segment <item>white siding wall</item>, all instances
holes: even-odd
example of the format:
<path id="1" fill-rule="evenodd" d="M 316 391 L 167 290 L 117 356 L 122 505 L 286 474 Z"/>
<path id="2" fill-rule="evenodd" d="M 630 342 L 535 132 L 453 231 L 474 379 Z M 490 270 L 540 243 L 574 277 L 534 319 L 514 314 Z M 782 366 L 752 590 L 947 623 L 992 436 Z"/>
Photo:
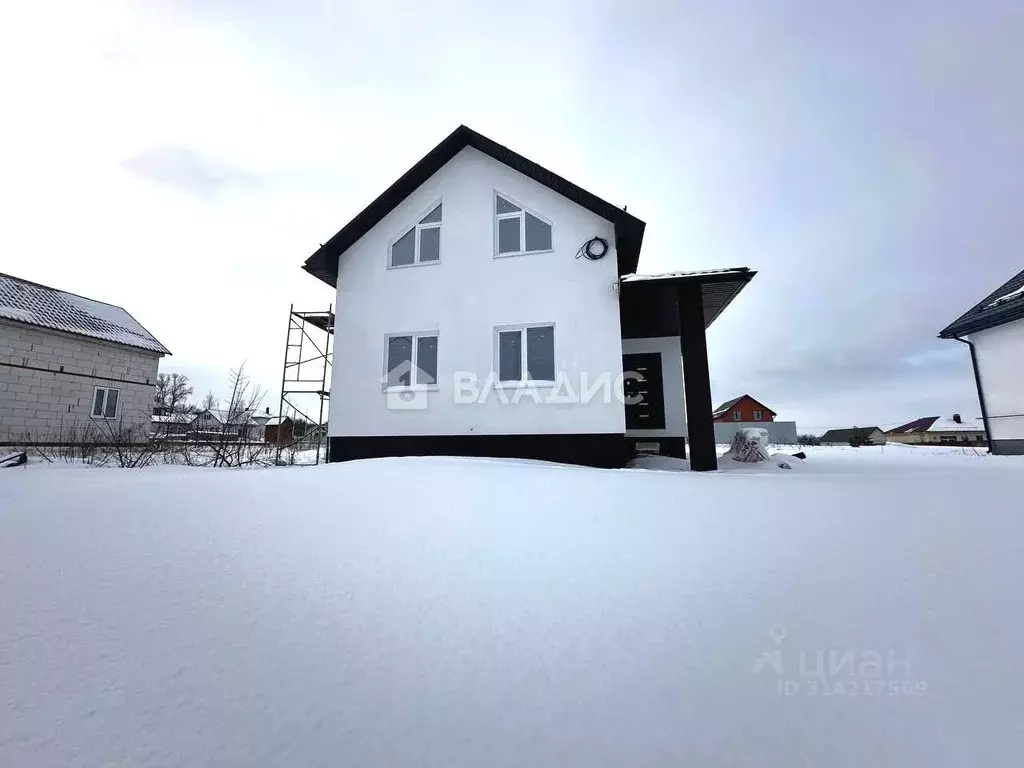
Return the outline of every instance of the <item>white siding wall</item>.
<path id="1" fill-rule="evenodd" d="M 1014 414 L 1024 414 L 1024 319 L 1012 322 L 970 335 L 969 339 L 974 343 L 980 377 L 985 398 L 992 440 L 1024 440 L 1024 417 Z"/>
<path id="2" fill-rule="evenodd" d="M 340 258 L 330 420 L 331 436 L 466 434 L 622 433 L 625 427 L 623 405 L 616 399 L 595 398 L 586 404 L 538 404 L 526 398 L 517 403 L 502 403 L 492 393 L 484 404 L 456 404 L 454 374 L 458 371 L 474 372 L 484 381 L 494 368 L 494 328 L 499 325 L 554 322 L 555 366 L 576 386 L 583 371 L 592 379 L 604 373 L 621 374 L 621 349 L 617 294 L 613 289 L 617 276 L 613 225 L 528 178 L 468 147 L 440 170 Z M 391 410 L 381 386 L 386 334 L 438 330 L 438 390 L 425 393 L 426 409 Z M 553 222 L 553 252 L 494 259 L 494 191 L 505 194 Z M 440 264 L 387 269 L 388 243 L 417 222 L 437 199 L 443 199 Z M 609 241 L 610 251 L 597 262 L 575 258 L 582 242 L 597 235 Z"/>
<path id="3" fill-rule="evenodd" d="M 62 425 L 78 422 L 90 425 L 94 388 L 99 386 L 119 389 L 118 421 L 127 425 L 149 425 L 159 359 L 155 353 L 39 328 L 0 321 L 0 443 L 16 441 L 28 431 L 36 439 L 55 438 Z"/>
<path id="4" fill-rule="evenodd" d="M 686 437 L 686 420 L 680 340 L 678 336 L 668 337 L 622 339 L 622 354 L 651 353 L 661 353 L 664 396 L 666 429 L 662 430 L 629 430 L 625 433 L 631 437 Z"/>

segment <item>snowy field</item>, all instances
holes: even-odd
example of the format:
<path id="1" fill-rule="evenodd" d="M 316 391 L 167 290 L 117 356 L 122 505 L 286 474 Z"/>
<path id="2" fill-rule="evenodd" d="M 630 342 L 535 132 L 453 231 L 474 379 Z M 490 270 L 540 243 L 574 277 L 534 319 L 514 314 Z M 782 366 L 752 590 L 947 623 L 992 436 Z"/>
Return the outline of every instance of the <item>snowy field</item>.
<path id="1" fill-rule="evenodd" d="M 1017 766 L 1024 763 L 1024 459 L 890 445 L 884 449 L 811 449 L 804 464 L 703 474 L 650 470 L 601 471 L 524 462 L 446 459 L 396 459 L 316 467 L 228 470 L 159 467 L 139 471 L 37 465 L 0 471 L 0 766 L 217 766 Z"/>

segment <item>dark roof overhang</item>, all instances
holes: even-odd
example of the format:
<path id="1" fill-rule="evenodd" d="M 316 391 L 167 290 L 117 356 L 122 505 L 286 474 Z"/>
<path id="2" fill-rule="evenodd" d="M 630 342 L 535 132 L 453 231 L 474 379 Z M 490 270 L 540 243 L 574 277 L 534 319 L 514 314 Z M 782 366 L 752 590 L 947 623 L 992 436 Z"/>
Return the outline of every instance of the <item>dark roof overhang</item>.
<path id="1" fill-rule="evenodd" d="M 940 338 L 949 339 L 971 334 L 1024 318 L 1024 294 L 1018 294 L 1000 302 L 1000 298 L 1014 293 L 1024 287 L 1024 271 L 1021 271 L 969 310 L 939 333 Z"/>
<path id="2" fill-rule="evenodd" d="M 703 306 L 705 328 L 710 326 L 753 278 L 757 273 L 745 267 L 694 272 L 677 272 L 648 276 L 631 274 L 620 279 L 620 315 L 623 338 L 641 338 L 679 335 L 678 297 L 680 288 L 699 288 Z"/>

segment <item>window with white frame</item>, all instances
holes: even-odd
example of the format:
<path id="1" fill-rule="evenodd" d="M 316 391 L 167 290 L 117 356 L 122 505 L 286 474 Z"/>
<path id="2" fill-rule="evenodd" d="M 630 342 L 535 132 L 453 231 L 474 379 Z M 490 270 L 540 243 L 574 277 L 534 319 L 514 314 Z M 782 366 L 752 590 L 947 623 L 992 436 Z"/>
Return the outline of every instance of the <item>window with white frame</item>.
<path id="1" fill-rule="evenodd" d="M 525 326 L 514 328 L 500 328 L 496 330 L 497 368 L 499 381 L 503 383 L 555 382 L 554 343 L 554 326 L 550 324 Z"/>
<path id="2" fill-rule="evenodd" d="M 495 194 L 495 252 L 497 256 L 507 256 L 548 251 L 552 250 L 552 224 L 524 208 L 503 195 Z"/>
<path id="3" fill-rule="evenodd" d="M 442 203 L 438 202 L 419 222 L 390 245 L 389 267 L 398 267 L 439 262 L 442 215 Z"/>
<path id="4" fill-rule="evenodd" d="M 91 415 L 95 418 L 104 418 L 111 419 L 116 418 L 119 398 L 119 389 L 111 388 L 96 387 L 94 391 L 94 397 Z"/>
<path id="5" fill-rule="evenodd" d="M 385 353 L 385 388 L 402 387 L 435 386 L 437 381 L 438 351 L 438 334 L 434 332 L 424 333 L 394 334 L 388 336 Z"/>
<path id="6" fill-rule="evenodd" d="M 742 412 L 738 410 L 733 410 L 732 414 L 734 421 L 742 421 Z"/>
<path id="7" fill-rule="evenodd" d="M 762 410 L 758 410 L 754 409 L 753 412 L 753 420 L 758 421 L 762 420 L 763 416 Z"/>

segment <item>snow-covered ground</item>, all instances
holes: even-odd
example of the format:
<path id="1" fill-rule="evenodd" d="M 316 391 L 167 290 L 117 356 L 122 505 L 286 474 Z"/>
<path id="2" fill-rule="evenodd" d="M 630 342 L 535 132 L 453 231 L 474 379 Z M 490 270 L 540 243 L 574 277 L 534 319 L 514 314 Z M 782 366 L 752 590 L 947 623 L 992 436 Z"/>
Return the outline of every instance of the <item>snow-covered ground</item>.
<path id="1" fill-rule="evenodd" d="M 32 465 L 0 472 L 0 766 L 659 766 L 1017 766 L 1024 755 L 1024 560 L 1021 556 L 1024 459 L 889 445 L 883 448 L 814 449 L 792 468 L 700 474 L 644 470 L 601 471 L 524 462 L 446 459 L 405 459 L 245 471 L 159 467 L 140 471 Z"/>

